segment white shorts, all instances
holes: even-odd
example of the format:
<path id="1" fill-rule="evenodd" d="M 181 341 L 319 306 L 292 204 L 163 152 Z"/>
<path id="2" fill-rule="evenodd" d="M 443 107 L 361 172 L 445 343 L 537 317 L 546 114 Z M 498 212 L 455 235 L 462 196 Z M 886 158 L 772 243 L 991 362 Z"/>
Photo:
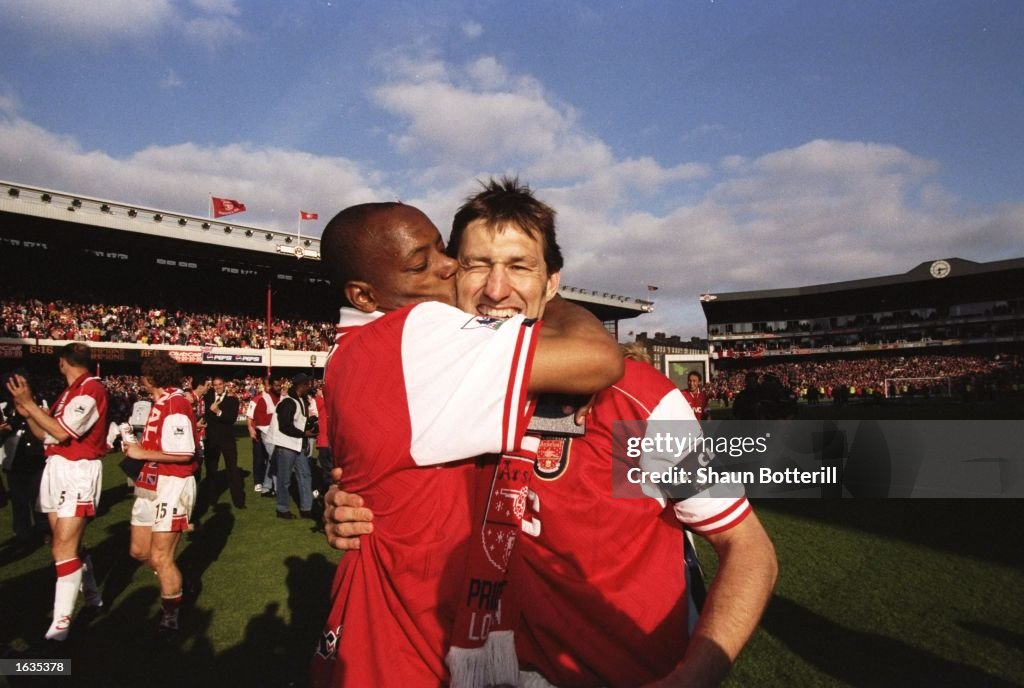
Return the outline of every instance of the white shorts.
<path id="1" fill-rule="evenodd" d="M 131 526 L 151 527 L 153 532 L 180 532 L 188 529 L 192 510 L 195 502 L 196 486 L 195 478 L 191 476 L 185 478 L 174 476 L 161 475 L 158 481 L 156 498 L 137 497 L 132 509 Z"/>
<path id="2" fill-rule="evenodd" d="M 57 455 L 48 457 L 43 471 L 37 503 L 37 510 L 44 513 L 56 513 L 59 518 L 84 517 L 94 517 L 99 503 L 102 486 L 102 461 L 95 459 L 69 460 Z"/>

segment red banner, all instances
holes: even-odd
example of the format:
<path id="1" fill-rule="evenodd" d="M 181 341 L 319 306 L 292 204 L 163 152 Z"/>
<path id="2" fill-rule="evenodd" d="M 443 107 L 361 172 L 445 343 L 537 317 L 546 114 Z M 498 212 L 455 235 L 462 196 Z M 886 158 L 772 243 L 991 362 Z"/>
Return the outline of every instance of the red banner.
<path id="1" fill-rule="evenodd" d="M 211 197 L 211 203 L 213 211 L 213 217 L 217 218 L 228 215 L 244 212 L 247 209 L 245 205 L 239 201 L 225 198 Z"/>

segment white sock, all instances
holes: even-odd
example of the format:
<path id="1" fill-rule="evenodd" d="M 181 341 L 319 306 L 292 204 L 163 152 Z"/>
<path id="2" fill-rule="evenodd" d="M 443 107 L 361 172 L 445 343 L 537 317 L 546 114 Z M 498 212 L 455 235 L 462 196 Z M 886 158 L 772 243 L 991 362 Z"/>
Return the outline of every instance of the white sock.
<path id="1" fill-rule="evenodd" d="M 82 580 L 83 575 L 81 559 L 77 557 L 56 563 L 58 577 L 56 582 L 53 615 L 55 620 L 72 614 Z"/>

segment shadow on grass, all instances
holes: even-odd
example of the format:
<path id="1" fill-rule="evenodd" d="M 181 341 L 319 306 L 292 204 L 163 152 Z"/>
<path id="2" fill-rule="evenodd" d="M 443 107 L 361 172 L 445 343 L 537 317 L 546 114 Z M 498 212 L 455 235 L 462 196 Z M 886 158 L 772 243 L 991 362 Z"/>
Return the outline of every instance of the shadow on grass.
<path id="1" fill-rule="evenodd" d="M 976 621 L 956 621 L 957 625 L 971 632 L 998 642 L 1009 648 L 1019 650 L 1024 647 L 1024 634 L 1019 633 L 1000 628 Z"/>
<path id="2" fill-rule="evenodd" d="M 304 686 L 308 684 L 309 664 L 330 605 L 330 586 L 336 567 L 321 554 L 312 554 L 305 558 L 290 556 L 284 561 L 287 568 L 286 581 L 288 592 L 288 614 L 290 621 L 286 623 L 281 617 L 278 602 L 268 603 L 261 614 L 248 621 L 242 642 L 216 657 L 217 673 L 222 676 L 230 676 L 233 683 L 240 685 L 279 686 Z"/>
<path id="3" fill-rule="evenodd" d="M 179 632 L 171 637 L 162 636 L 157 628 L 160 616 L 158 581 L 145 568 L 146 578 L 152 582 L 125 594 L 141 564 L 128 557 L 130 527 L 127 522 L 114 523 L 106 529 L 107 537 L 91 550 L 98 577 L 102 582 L 105 606 L 101 611 L 81 609 L 76 617 L 68 644 L 60 649 L 72 659 L 76 685 L 208 685 L 224 679 L 217 672 L 218 660 L 208 637 L 215 610 L 205 610 L 194 607 L 203 574 L 223 551 L 235 522 L 230 506 L 225 504 L 215 508 L 214 513 L 189 540 L 177 559 L 185 579 L 186 598 Z M 33 586 L 41 587 L 40 599 L 21 605 L 17 609 L 47 609 L 51 600 L 53 575 L 50 570 L 42 570 L 19 584 L 27 597 Z M 44 633 L 47 620 L 41 613 L 38 638 Z"/>
<path id="4" fill-rule="evenodd" d="M 763 629 L 808 663 L 842 683 L 857 686 L 902 687 L 909 686 L 986 686 L 995 688 L 1012 687 L 1018 684 L 991 675 L 976 667 L 949 660 L 896 639 L 875 633 L 861 632 L 840 625 L 784 597 L 775 596 L 769 606 L 761 623 Z"/>
<path id="5" fill-rule="evenodd" d="M 757 510 L 775 512 L 847 529 L 856 529 L 881 537 L 892 538 L 961 556 L 970 556 L 982 560 L 1018 567 L 1024 566 L 1024 528 L 992 528 L 992 524 L 1015 522 L 1019 518 L 1020 500 L 1006 499 L 757 499 Z"/>
<path id="6" fill-rule="evenodd" d="M 52 565 L 43 566 L 18 576 L 4 579 L 0 584 L 0 598 L 3 602 L 0 618 L 0 646 L 7 647 L 16 639 L 27 634 L 31 637 L 42 638 L 50 623 L 50 613 L 53 603 L 55 573 Z M 23 634 L 24 629 L 30 630 Z"/>

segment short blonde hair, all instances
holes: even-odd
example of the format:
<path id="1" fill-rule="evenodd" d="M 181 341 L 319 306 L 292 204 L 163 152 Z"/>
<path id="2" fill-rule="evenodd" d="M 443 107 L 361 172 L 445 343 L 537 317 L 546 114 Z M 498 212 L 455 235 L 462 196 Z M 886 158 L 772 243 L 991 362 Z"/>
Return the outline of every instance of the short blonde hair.
<path id="1" fill-rule="evenodd" d="M 639 342 L 629 342 L 631 343 L 620 344 L 620 348 L 625 358 L 651 364 L 652 360 L 650 354 L 644 345 Z"/>

